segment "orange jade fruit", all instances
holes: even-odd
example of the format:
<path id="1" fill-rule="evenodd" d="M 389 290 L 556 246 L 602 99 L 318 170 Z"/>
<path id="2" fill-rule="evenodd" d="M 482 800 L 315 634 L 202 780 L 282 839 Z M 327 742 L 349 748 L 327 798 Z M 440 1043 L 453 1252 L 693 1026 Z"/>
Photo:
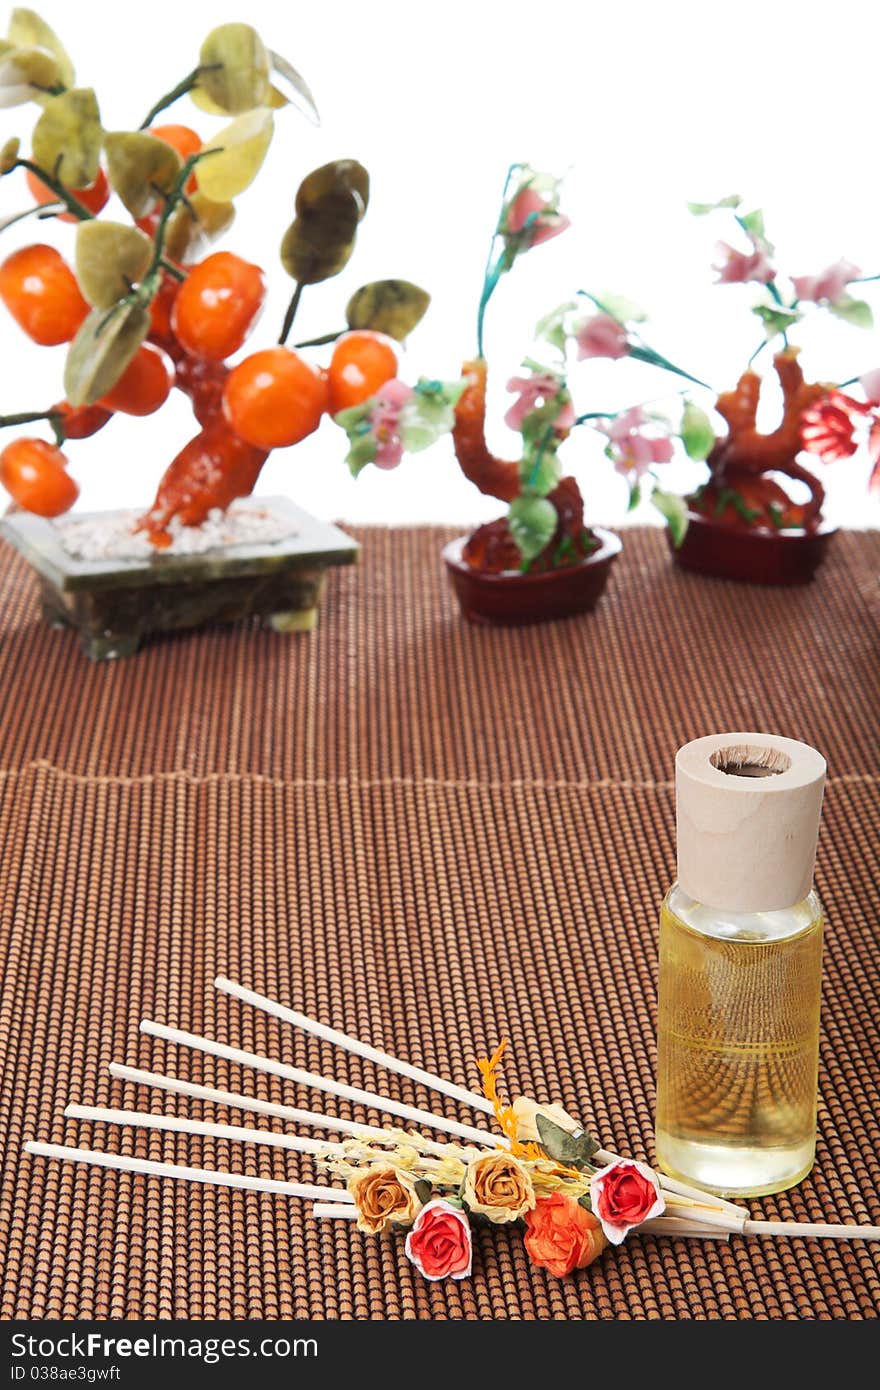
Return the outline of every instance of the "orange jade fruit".
<path id="1" fill-rule="evenodd" d="M 212 254 L 195 266 L 181 285 L 171 311 L 171 328 L 181 346 L 196 357 L 221 361 L 240 348 L 260 313 L 265 297 L 265 281 L 261 269 L 230 252 L 221 251 Z"/>
<path id="2" fill-rule="evenodd" d="M 391 340 L 379 333 L 367 330 L 356 330 L 343 335 L 337 340 L 327 374 L 329 389 L 329 411 L 333 415 L 344 409 L 362 404 L 397 375 L 398 358 Z"/>
<path id="3" fill-rule="evenodd" d="M 73 272 L 56 249 L 46 244 L 35 244 L 15 250 L 0 266 L 0 297 L 19 325 L 32 340 L 43 346 L 53 346 L 72 340 L 89 312 L 89 307 L 80 290 Z"/>
<path id="4" fill-rule="evenodd" d="M 226 381 L 223 399 L 223 411 L 229 425 L 239 437 L 258 447 L 267 449 L 290 446 L 300 441 L 317 429 L 328 403 L 328 384 L 324 374 L 292 349 L 278 346 L 252 354 L 232 369 Z"/>
<path id="5" fill-rule="evenodd" d="M 99 431 L 112 418 L 113 412 L 101 405 L 74 407 L 65 400 L 54 405 L 50 411 L 58 415 L 66 438 L 77 440 L 90 437 Z"/>
<path id="6" fill-rule="evenodd" d="M 172 123 L 148 128 L 147 133 L 161 140 L 175 150 L 180 157 L 182 163 L 202 149 L 202 138 L 190 127 Z M 194 193 L 197 188 L 197 175 L 195 170 L 187 181 L 185 193 Z"/>
<path id="7" fill-rule="evenodd" d="M 90 212 L 95 215 L 102 211 L 109 200 L 110 194 L 109 183 L 103 168 L 99 168 L 98 173 L 93 183 L 86 188 L 70 190 L 71 195 Z M 42 205 L 59 202 L 58 195 L 50 188 L 31 170 L 26 170 L 26 181 L 28 189 L 37 204 Z M 58 213 L 58 220 L 69 223 L 78 223 L 79 219 L 71 212 Z"/>
<path id="8" fill-rule="evenodd" d="M 164 404 L 174 383 L 175 375 L 172 363 L 160 347 L 145 342 L 138 349 L 132 360 L 112 389 L 98 403 L 106 409 L 136 416 L 145 416 L 153 413 Z"/>
<path id="9" fill-rule="evenodd" d="M 51 518 L 61 515 L 73 506 L 79 495 L 78 486 L 66 471 L 67 459 L 60 449 L 39 438 L 19 438 L 7 445 L 0 454 L 0 482 L 17 504 L 27 511 L 44 517 Z"/>

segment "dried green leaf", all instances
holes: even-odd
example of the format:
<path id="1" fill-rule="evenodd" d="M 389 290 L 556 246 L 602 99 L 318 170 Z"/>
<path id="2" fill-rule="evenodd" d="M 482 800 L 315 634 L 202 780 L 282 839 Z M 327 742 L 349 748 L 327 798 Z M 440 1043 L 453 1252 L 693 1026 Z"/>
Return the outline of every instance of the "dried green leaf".
<path id="1" fill-rule="evenodd" d="M 140 305 L 122 302 L 115 310 L 93 309 L 82 324 L 68 351 L 64 375 L 65 395 L 70 404 L 76 407 L 95 403 L 110 391 L 122 375 L 146 337 L 150 326 L 150 313 Z"/>
<path id="2" fill-rule="evenodd" d="M 580 1131 L 572 1134 L 554 1122 L 546 1115 L 537 1110 L 535 1120 L 542 1147 L 549 1157 L 560 1163 L 570 1166 L 579 1167 L 589 1163 L 599 1146 L 596 1140 L 586 1131 Z"/>
<path id="3" fill-rule="evenodd" d="M 201 258 L 209 247 L 232 223 L 235 217 L 235 206 L 230 202 L 219 203 L 207 198 L 200 189 L 187 197 L 186 204 L 180 203 L 167 222 L 164 247 L 165 255 L 175 262 L 190 262 Z"/>
<path id="4" fill-rule="evenodd" d="M 402 343 L 422 319 L 430 303 L 430 294 L 407 280 L 387 279 L 366 284 L 356 291 L 349 301 L 345 311 L 347 324 L 353 329 L 366 329 L 386 334 Z"/>
<path id="5" fill-rule="evenodd" d="M 87 188 L 93 183 L 98 173 L 103 134 L 96 95 L 91 88 L 73 89 L 48 99 L 33 131 L 32 146 L 34 161 L 44 169 L 55 174 L 67 188 Z"/>
<path id="6" fill-rule="evenodd" d="M 226 114 L 239 115 L 266 104 L 269 94 L 269 55 L 258 34 L 249 24 L 231 23 L 217 27 L 206 37 L 200 52 L 200 65 L 203 69 L 199 77 L 198 90 L 204 91 L 210 100 Z"/>
<path id="7" fill-rule="evenodd" d="M 77 229 L 75 252 L 75 270 L 80 287 L 89 304 L 106 310 L 127 294 L 133 285 L 139 283 L 150 266 L 153 256 L 153 243 L 149 236 L 134 226 L 94 218 L 80 223 Z"/>
<path id="8" fill-rule="evenodd" d="M 133 218 L 143 217 L 153 209 L 160 191 L 167 193 L 174 187 L 181 167 L 180 156 L 165 142 L 145 131 L 118 131 L 107 134 L 105 141 L 108 177 L 113 188 Z"/>
<path id="9" fill-rule="evenodd" d="M 260 108 L 240 116 L 215 135 L 204 147 L 202 153 L 210 156 L 200 161 L 198 168 L 199 188 L 207 198 L 216 203 L 228 202 L 246 189 L 259 171 L 271 143 L 274 127 L 271 110 Z"/>
<path id="10" fill-rule="evenodd" d="M 304 78 L 284 57 L 270 49 L 269 56 L 271 66 L 276 75 L 283 80 L 286 87 L 292 90 L 293 95 L 289 97 L 285 91 L 277 92 L 283 102 L 290 101 L 316 125 L 320 125 L 320 119 L 313 95 Z"/>
<path id="11" fill-rule="evenodd" d="M 67 88 L 73 87 L 75 80 L 75 72 L 73 64 L 62 43 L 50 25 L 35 12 L 26 8 L 17 7 L 12 10 L 7 37 L 15 47 L 38 47 L 50 53 L 57 62 L 60 84 Z"/>

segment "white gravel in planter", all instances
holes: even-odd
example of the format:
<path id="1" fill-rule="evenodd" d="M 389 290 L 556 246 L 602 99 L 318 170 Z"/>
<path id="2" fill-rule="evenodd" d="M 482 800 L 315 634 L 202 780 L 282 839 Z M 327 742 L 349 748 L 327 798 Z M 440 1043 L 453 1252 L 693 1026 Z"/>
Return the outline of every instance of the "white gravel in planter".
<path id="1" fill-rule="evenodd" d="M 81 518 L 74 516 L 54 523 L 60 543 L 72 558 L 87 561 L 143 559 L 172 555 L 195 555 L 225 548 L 270 544 L 287 538 L 296 531 L 289 519 L 272 512 L 253 500 L 234 502 L 226 512 L 214 508 L 200 526 L 184 526 L 175 517 L 167 527 L 173 538 L 171 546 L 158 551 L 144 533 L 137 533 L 134 529 L 141 514 L 135 511 L 121 511 Z"/>

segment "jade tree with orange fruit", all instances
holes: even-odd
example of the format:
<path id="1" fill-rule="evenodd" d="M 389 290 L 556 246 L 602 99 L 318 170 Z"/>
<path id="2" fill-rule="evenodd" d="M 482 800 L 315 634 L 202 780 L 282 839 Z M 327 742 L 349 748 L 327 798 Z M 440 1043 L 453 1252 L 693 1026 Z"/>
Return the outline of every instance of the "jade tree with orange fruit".
<path id="1" fill-rule="evenodd" d="M 0 426 L 45 425 L 54 438 L 18 437 L 0 453 L 0 481 L 19 507 L 52 518 L 75 503 L 79 489 L 67 470 L 66 444 L 93 435 L 119 413 L 143 417 L 160 409 L 175 386 L 189 396 L 200 429 L 170 463 L 140 527 L 158 548 L 168 547 L 180 526 L 197 526 L 212 512 L 251 492 L 270 451 L 296 444 L 317 429 L 325 414 L 356 409 L 397 376 L 397 344 L 417 325 L 430 302 L 423 289 L 399 279 L 363 285 L 348 301 L 346 329 L 292 348 L 287 345 L 302 294 L 345 268 L 369 202 L 369 175 L 356 160 L 339 159 L 310 172 L 296 191 L 293 219 L 281 241 L 281 262 L 295 284 L 278 339 L 232 365 L 226 360 L 241 349 L 263 312 L 267 288 L 262 270 L 237 253 L 209 248 L 233 224 L 236 200 L 258 175 L 272 139 L 276 112 L 290 103 L 317 122 L 314 100 L 304 79 L 246 23 L 222 24 L 206 37 L 194 67 L 153 105 L 137 129 L 105 131 L 95 91 L 77 86 L 73 65 L 57 35 L 35 12 L 15 8 L 0 48 L 0 106 L 34 105 L 38 112 L 27 155 L 15 136 L 0 149 L 0 178 L 23 170 L 32 204 L 3 223 L 54 218 L 72 224 L 72 255 L 67 261 L 54 247 L 38 242 L 15 251 L 0 263 L 0 298 L 21 329 L 38 345 L 68 344 L 62 400 L 48 408 L 0 416 Z M 186 96 L 204 113 L 228 122 L 207 140 L 186 124 L 160 122 L 160 114 Z M 326 370 L 309 360 L 300 349 L 333 345 Z M 121 205 L 119 217 L 102 215 L 113 194 Z M 425 437 L 432 434 L 431 401 L 426 397 Z"/>

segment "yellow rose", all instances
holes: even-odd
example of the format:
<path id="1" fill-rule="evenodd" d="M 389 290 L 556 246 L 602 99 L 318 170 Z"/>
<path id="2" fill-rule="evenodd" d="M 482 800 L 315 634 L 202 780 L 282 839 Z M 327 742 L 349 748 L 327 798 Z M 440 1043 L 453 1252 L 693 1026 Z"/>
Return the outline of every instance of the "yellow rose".
<path id="1" fill-rule="evenodd" d="M 519 1142 L 540 1142 L 540 1136 L 537 1127 L 536 1117 L 539 1113 L 570 1134 L 574 1134 L 581 1128 L 580 1124 L 564 1111 L 562 1107 L 553 1103 L 539 1103 L 525 1096 L 515 1098 L 512 1106 L 517 1123 L 516 1137 Z"/>
<path id="2" fill-rule="evenodd" d="M 368 1234 L 385 1233 L 392 1225 L 411 1226 L 422 1205 L 413 1181 L 407 1174 L 392 1165 L 377 1164 L 352 1176 L 347 1183 L 348 1190 L 353 1195 L 358 1211 L 357 1228 Z"/>
<path id="3" fill-rule="evenodd" d="M 500 1224 L 516 1221 L 534 1207 L 536 1198 L 529 1172 L 517 1158 L 503 1151 L 495 1151 L 472 1161 L 467 1168 L 463 1191 L 463 1200 L 472 1213 L 485 1215 L 490 1221 Z"/>

